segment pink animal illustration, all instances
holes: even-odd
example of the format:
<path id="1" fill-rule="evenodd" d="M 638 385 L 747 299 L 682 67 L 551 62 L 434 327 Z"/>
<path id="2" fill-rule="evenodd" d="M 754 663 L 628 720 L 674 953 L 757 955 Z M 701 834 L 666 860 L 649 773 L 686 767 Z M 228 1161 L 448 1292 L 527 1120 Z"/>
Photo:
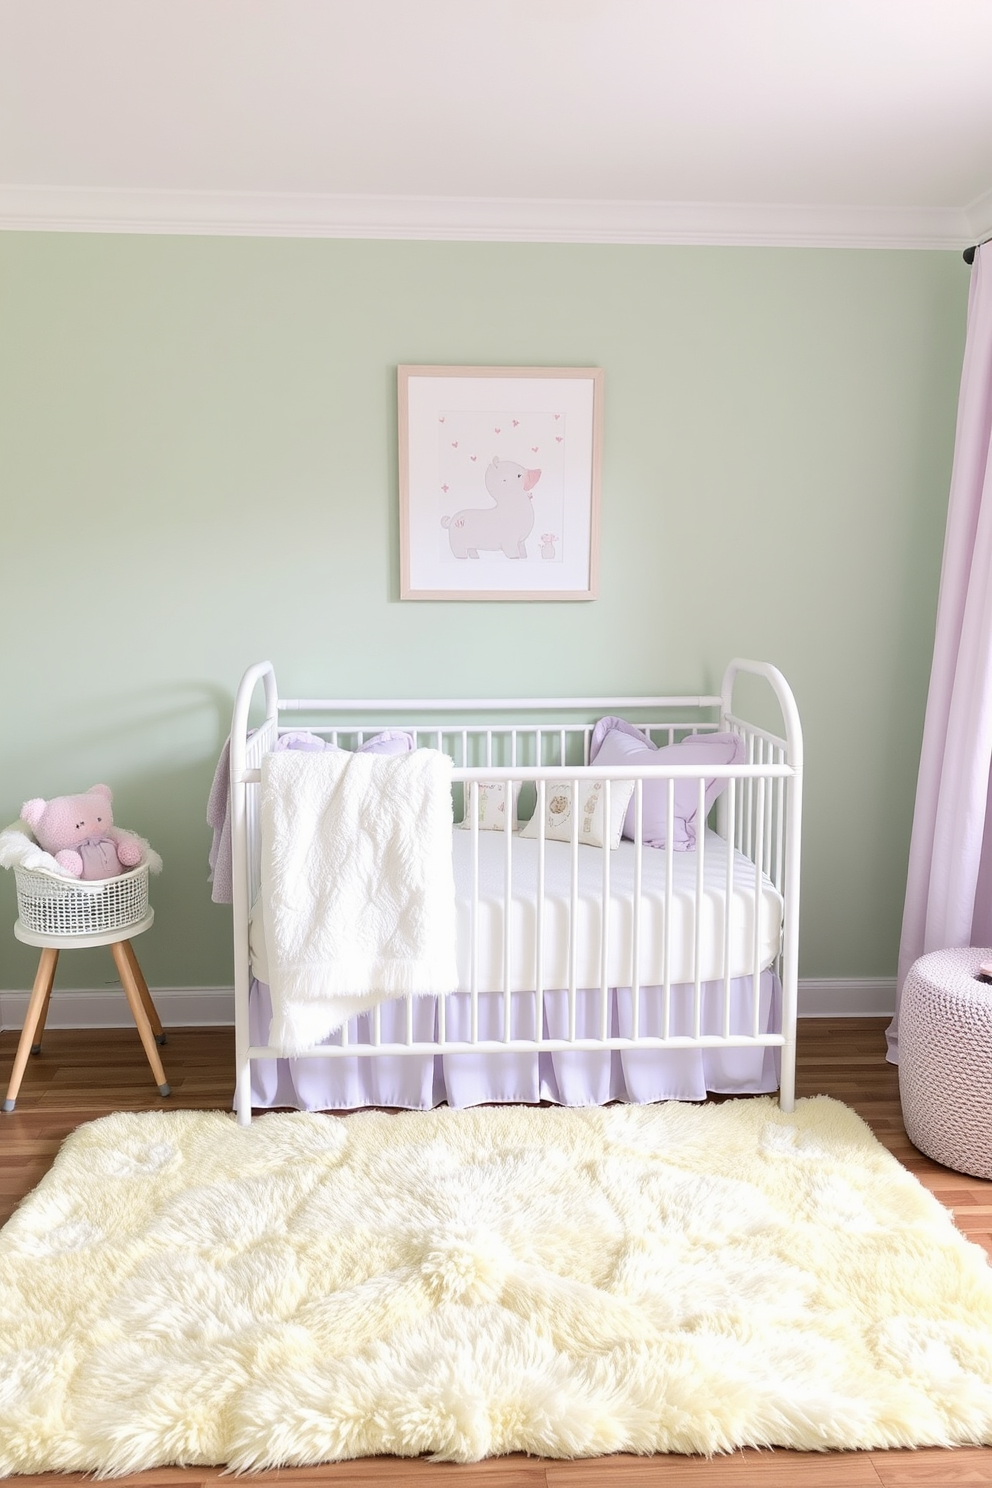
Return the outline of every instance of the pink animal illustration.
<path id="1" fill-rule="evenodd" d="M 509 559 L 526 558 L 526 540 L 534 525 L 535 519 L 531 492 L 542 474 L 540 469 L 528 469 L 517 463 L 494 456 L 485 474 L 485 485 L 495 505 L 489 508 L 465 508 L 442 520 L 442 526 L 448 530 L 452 554 L 459 559 L 478 559 L 480 551 L 501 550 Z"/>
<path id="2" fill-rule="evenodd" d="M 554 559 L 555 555 L 555 543 L 557 540 L 556 535 L 552 533 L 546 533 L 541 535 L 541 557 L 545 559 Z"/>

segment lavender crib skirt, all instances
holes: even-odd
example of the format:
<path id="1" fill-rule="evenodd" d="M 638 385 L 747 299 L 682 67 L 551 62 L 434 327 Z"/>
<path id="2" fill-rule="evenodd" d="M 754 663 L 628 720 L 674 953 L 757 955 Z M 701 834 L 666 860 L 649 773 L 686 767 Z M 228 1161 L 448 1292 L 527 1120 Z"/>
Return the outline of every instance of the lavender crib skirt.
<path id="1" fill-rule="evenodd" d="M 366 1106 L 424 1110 L 443 1103 L 459 1107 L 485 1103 L 554 1103 L 573 1106 L 597 1105 L 612 1101 L 704 1100 L 708 1093 L 735 1094 L 770 1093 L 778 1089 L 780 1056 L 777 1048 L 640 1049 L 545 1053 L 422 1054 L 391 1056 L 253 1060 L 251 1087 L 253 1108 L 348 1111 Z M 764 1033 L 782 1027 L 778 976 L 767 970 L 759 979 L 759 1030 Z M 252 982 L 248 1006 L 251 1043 L 266 1044 L 271 1014 L 269 987 L 258 980 Z M 753 979 L 745 976 L 731 982 L 731 1032 L 750 1032 L 753 1027 Z M 598 988 L 577 993 L 576 1036 L 599 1037 L 602 1030 L 602 994 Z M 536 1036 L 536 995 L 531 992 L 512 993 L 511 1036 L 530 1039 Z M 478 998 L 478 1037 L 495 1039 L 503 1036 L 502 993 L 481 993 Z M 472 1003 L 468 993 L 454 993 L 445 1000 L 446 1038 L 468 1038 Z M 663 1002 L 661 988 L 641 988 L 639 1031 L 643 1036 L 661 1036 Z M 628 988 L 611 990 L 607 1015 L 612 1037 L 632 1034 L 632 997 Z M 567 992 L 553 991 L 544 994 L 544 1025 L 548 1037 L 568 1036 Z M 703 984 L 702 1032 L 719 1034 L 723 1027 L 723 982 Z M 380 1041 L 401 1042 L 406 1038 L 406 1003 L 389 1001 L 380 1008 Z M 413 1037 L 420 1042 L 436 1039 L 437 999 L 426 997 L 413 1000 Z M 693 987 L 672 987 L 671 1034 L 690 1034 L 692 1025 Z M 364 1015 L 349 1024 L 349 1042 L 369 1043 L 372 1017 Z M 339 1033 L 326 1042 L 340 1043 Z"/>

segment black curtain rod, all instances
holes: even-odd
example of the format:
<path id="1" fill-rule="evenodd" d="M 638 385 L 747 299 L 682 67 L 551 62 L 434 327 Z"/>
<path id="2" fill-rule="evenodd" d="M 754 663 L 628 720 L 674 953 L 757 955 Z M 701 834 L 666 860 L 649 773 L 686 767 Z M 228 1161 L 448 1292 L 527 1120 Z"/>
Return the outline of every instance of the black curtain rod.
<path id="1" fill-rule="evenodd" d="M 972 266 L 978 247 L 983 246 L 985 242 L 992 241 L 992 239 L 986 239 L 979 244 L 970 246 L 963 250 L 963 258 L 966 264 Z"/>

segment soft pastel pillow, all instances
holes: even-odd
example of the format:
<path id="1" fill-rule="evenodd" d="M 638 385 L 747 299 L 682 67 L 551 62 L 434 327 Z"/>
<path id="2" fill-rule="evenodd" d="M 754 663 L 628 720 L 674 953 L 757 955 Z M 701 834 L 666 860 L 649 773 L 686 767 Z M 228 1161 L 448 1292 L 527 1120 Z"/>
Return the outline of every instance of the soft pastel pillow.
<path id="1" fill-rule="evenodd" d="M 300 730 L 284 733 L 279 735 L 273 747 L 274 751 L 294 750 L 299 751 L 320 752 L 327 748 L 327 743 L 322 737 L 306 730 Z"/>
<path id="2" fill-rule="evenodd" d="M 676 743 L 658 747 L 634 726 L 619 718 L 604 718 L 596 725 L 590 743 L 590 761 L 606 765 L 695 765 L 716 767 L 740 763 L 744 757 L 744 744 L 740 736 L 729 733 L 709 733 L 693 734 Z M 674 783 L 673 850 L 681 851 L 694 849 L 696 839 L 696 817 L 698 809 L 698 781 L 677 779 Z M 666 847 L 667 780 L 644 781 L 642 793 L 642 839 L 646 845 L 658 848 Z M 706 780 L 704 816 L 726 787 L 726 779 Z M 623 827 L 623 836 L 634 839 L 636 802 L 631 800 Z"/>
<path id="3" fill-rule="evenodd" d="M 579 780 L 580 813 L 578 823 L 578 841 L 582 844 L 601 848 L 607 845 L 612 849 L 618 848 L 625 817 L 634 789 L 633 781 L 615 781 L 611 783 L 609 825 L 605 820 L 606 782 Z M 550 840 L 571 842 L 572 838 L 573 806 L 573 790 L 571 781 L 548 781 L 545 790 L 545 837 Z M 537 838 L 540 834 L 540 822 L 536 811 L 520 830 L 520 837 Z"/>
<path id="4" fill-rule="evenodd" d="M 385 756 L 394 756 L 413 751 L 416 746 L 412 734 L 404 731 L 388 729 L 364 741 L 354 752 Z"/>
<path id="5" fill-rule="evenodd" d="M 408 732 L 396 730 L 385 730 L 360 744 L 353 752 L 380 755 L 397 755 L 412 751 L 415 747 L 413 736 Z M 277 750 L 294 750 L 316 752 L 340 747 L 305 729 L 280 735 L 274 747 Z"/>
<path id="6" fill-rule="evenodd" d="M 479 830 L 505 831 L 507 791 L 507 781 L 481 781 L 476 783 L 478 788 L 478 804 Z M 464 817 L 456 825 L 461 828 L 471 829 L 470 793 L 472 785 L 467 781 L 464 785 Z M 520 792 L 520 782 L 514 782 L 512 793 L 512 806 L 510 814 L 510 830 L 515 829 L 517 802 Z"/>

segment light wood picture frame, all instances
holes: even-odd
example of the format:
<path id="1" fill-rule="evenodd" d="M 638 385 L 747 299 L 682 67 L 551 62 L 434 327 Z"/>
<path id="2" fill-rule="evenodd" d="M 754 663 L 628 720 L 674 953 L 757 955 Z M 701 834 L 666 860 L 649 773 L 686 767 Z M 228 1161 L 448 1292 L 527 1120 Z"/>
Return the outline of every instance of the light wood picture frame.
<path id="1" fill-rule="evenodd" d="M 433 366 L 398 366 L 398 423 L 401 599 L 408 600 L 586 601 L 597 598 L 603 387 L 603 369 Z"/>

